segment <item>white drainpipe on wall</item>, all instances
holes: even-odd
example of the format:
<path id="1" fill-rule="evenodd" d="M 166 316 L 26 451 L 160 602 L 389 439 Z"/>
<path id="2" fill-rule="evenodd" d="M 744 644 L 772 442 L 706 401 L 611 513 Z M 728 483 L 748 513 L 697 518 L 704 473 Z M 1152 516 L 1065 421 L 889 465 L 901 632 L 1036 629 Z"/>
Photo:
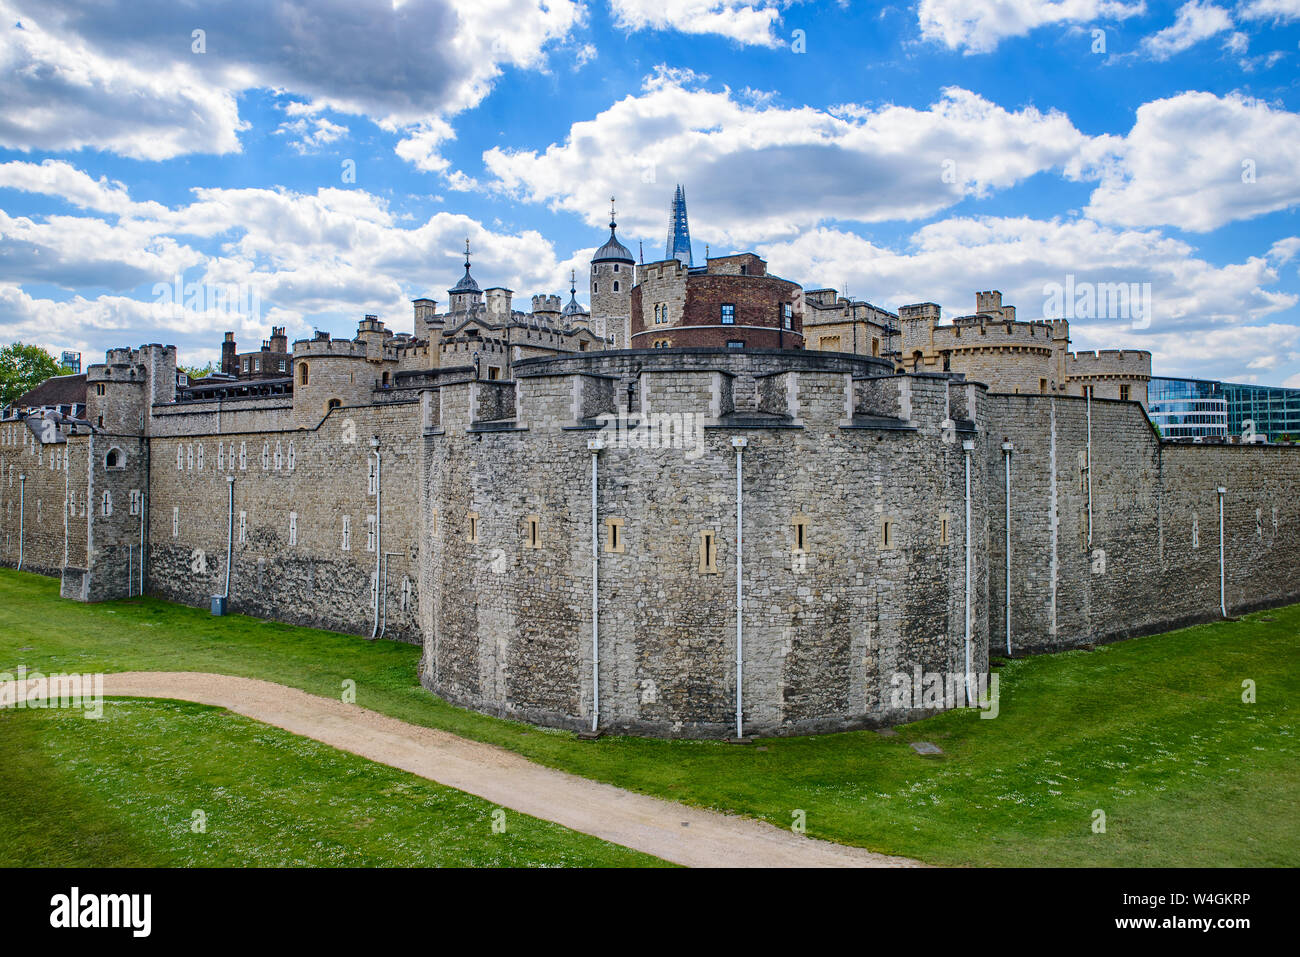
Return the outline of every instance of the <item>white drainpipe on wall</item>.
<path id="1" fill-rule="evenodd" d="M 1087 545 L 1091 550 L 1093 538 L 1093 506 L 1091 460 L 1092 438 L 1091 405 L 1092 387 L 1088 385 L 1085 389 L 1086 401 L 1087 424 L 1086 464 L 1087 486 Z"/>
<path id="2" fill-rule="evenodd" d="M 25 473 L 21 473 L 19 477 L 20 481 L 20 522 L 19 533 L 17 570 L 21 571 L 23 567 L 24 557 L 25 508 L 25 485 L 26 477 Z"/>
<path id="3" fill-rule="evenodd" d="M 223 598 L 228 602 L 230 594 L 231 576 L 231 569 L 233 554 L 234 493 L 235 476 L 227 475 L 228 487 L 228 531 L 226 565 L 225 584 Z"/>
<path id="4" fill-rule="evenodd" d="M 1224 497 L 1226 493 L 1226 487 L 1218 487 L 1219 527 L 1220 590 L 1222 617 L 1227 618 L 1226 601 L 1226 575 L 1225 552 L 1224 515 Z"/>
<path id="5" fill-rule="evenodd" d="M 1004 454 L 1005 476 L 1005 623 L 1006 651 L 1008 656 L 1012 655 L 1011 635 L 1012 631 L 1011 618 L 1011 458 L 1014 445 L 1010 442 L 1004 442 L 1001 447 Z"/>
<path id="6" fill-rule="evenodd" d="M 598 571 L 598 456 L 604 445 L 600 440 L 590 440 L 587 445 L 591 453 L 591 523 L 592 529 L 591 548 L 592 570 L 592 603 L 591 610 L 592 632 L 592 722 L 591 729 L 594 734 L 598 730 L 600 708 L 599 685 L 599 654 Z"/>
<path id="7" fill-rule="evenodd" d="M 742 466 L 743 452 L 748 443 L 745 437 L 733 437 L 731 441 L 736 451 L 736 649 L 736 735 L 738 739 L 744 737 L 743 728 L 743 470 Z"/>
<path id="8" fill-rule="evenodd" d="M 380 624 L 380 601 L 382 565 L 381 510 L 381 495 L 382 491 L 381 476 L 381 454 L 379 450 L 379 437 L 371 438 L 371 446 L 374 451 L 375 460 L 375 496 L 376 500 L 375 511 L 375 537 L 376 557 L 374 599 L 374 621 L 371 638 L 375 640 L 378 636 Z"/>
<path id="9" fill-rule="evenodd" d="M 971 500 L 971 457 L 975 444 L 973 440 L 963 440 L 963 446 L 965 465 L 965 608 L 964 619 L 965 677 L 966 703 L 968 707 L 973 706 L 975 701 L 972 689 L 972 664 L 971 633 L 972 603 L 971 589 L 972 585 Z"/>

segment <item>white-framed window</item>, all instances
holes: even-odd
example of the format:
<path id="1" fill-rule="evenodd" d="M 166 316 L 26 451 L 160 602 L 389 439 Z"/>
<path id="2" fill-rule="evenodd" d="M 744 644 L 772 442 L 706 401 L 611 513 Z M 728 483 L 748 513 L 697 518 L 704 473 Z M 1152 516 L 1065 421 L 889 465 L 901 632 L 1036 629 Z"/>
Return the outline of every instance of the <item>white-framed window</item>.
<path id="1" fill-rule="evenodd" d="M 241 511 L 239 515 L 239 531 L 238 540 L 240 544 L 245 544 L 247 540 L 247 511 Z"/>
<path id="2" fill-rule="evenodd" d="M 282 443 L 277 440 L 274 453 L 274 469 L 278 471 L 282 469 L 283 460 L 282 449 Z"/>
<path id="3" fill-rule="evenodd" d="M 218 446 L 218 460 L 217 467 L 218 471 L 225 471 L 225 444 L 219 441 Z"/>
<path id="4" fill-rule="evenodd" d="M 204 447 L 201 443 L 197 446 L 196 453 L 196 468 L 201 471 L 204 467 Z"/>
<path id="5" fill-rule="evenodd" d="M 228 470 L 234 471 L 236 464 L 236 451 L 233 442 L 229 446 Z"/>
<path id="6" fill-rule="evenodd" d="M 187 470 L 193 471 L 194 465 L 194 446 L 191 444 L 187 446 L 186 461 Z"/>
<path id="7" fill-rule="evenodd" d="M 239 455 L 239 469 L 242 471 L 246 470 L 247 464 L 247 455 L 246 442 L 241 441 Z"/>
<path id="8" fill-rule="evenodd" d="M 351 529 L 350 516 L 342 516 L 342 533 L 341 550 L 346 551 L 350 551 L 350 533 Z"/>
<path id="9" fill-rule="evenodd" d="M 172 524 L 172 537 L 177 538 L 179 534 L 179 507 L 173 507 Z"/>
<path id="10" fill-rule="evenodd" d="M 290 512 L 289 517 L 289 524 L 288 537 L 290 546 L 296 546 L 298 542 L 297 516 L 297 512 Z"/>
<path id="11" fill-rule="evenodd" d="M 111 491 L 107 490 L 103 492 L 102 501 L 102 516 L 111 516 L 112 512 L 112 496 Z"/>
<path id="12" fill-rule="evenodd" d="M 367 516 L 367 543 L 366 550 L 369 552 L 374 552 L 376 548 L 376 516 L 372 514 Z"/>
<path id="13" fill-rule="evenodd" d="M 288 445 L 287 462 L 287 470 L 294 470 L 296 463 L 296 456 L 295 443 L 291 439 Z"/>
<path id="14" fill-rule="evenodd" d="M 177 470 L 181 472 L 184 468 L 184 447 L 178 444 L 177 449 Z"/>
<path id="15" fill-rule="evenodd" d="M 373 457 L 368 460 L 368 495 L 376 495 L 378 488 L 378 476 L 375 459 Z"/>
<path id="16" fill-rule="evenodd" d="M 269 442 L 264 442 L 261 458 L 262 468 L 267 471 L 270 467 L 270 449 Z"/>

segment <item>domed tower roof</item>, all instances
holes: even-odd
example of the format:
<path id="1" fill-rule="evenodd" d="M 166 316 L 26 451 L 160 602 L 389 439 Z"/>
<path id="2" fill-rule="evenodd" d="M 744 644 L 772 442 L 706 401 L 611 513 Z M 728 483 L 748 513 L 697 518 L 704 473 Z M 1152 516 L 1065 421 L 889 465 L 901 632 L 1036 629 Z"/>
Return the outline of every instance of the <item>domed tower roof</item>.
<path id="1" fill-rule="evenodd" d="M 466 251 L 465 274 L 458 282 L 455 286 L 448 290 L 451 295 L 465 293 L 479 293 L 481 290 L 477 283 L 472 277 L 470 273 L 470 251 L 469 240 L 466 238 Z"/>
<path id="2" fill-rule="evenodd" d="M 591 261 L 593 264 L 601 262 L 616 262 L 633 264 L 634 261 L 629 250 L 616 237 L 616 222 L 614 212 L 614 200 L 611 196 L 611 220 L 609 224 L 611 232 L 610 237 L 605 244 L 596 251 Z"/>
<path id="3" fill-rule="evenodd" d="M 575 317 L 585 317 L 587 313 L 576 300 L 576 273 L 571 270 L 571 300 L 564 306 L 562 313 L 565 318 Z"/>

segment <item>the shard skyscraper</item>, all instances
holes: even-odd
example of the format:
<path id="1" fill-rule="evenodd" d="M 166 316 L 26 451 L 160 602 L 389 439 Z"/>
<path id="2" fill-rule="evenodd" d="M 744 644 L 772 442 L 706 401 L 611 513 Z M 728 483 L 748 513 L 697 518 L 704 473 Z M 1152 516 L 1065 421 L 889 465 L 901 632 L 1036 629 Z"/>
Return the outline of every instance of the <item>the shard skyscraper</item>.
<path id="1" fill-rule="evenodd" d="M 676 192 L 671 211 L 665 255 L 665 259 L 677 259 L 687 266 L 693 266 L 693 257 L 690 238 L 685 196 L 683 187 L 679 184 L 676 188 Z"/>

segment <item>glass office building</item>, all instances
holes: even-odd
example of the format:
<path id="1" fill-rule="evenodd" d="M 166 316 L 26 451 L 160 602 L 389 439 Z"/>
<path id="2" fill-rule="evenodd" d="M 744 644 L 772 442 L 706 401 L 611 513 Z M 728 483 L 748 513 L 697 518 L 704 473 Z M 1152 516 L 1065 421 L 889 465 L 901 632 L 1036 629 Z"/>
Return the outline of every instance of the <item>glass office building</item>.
<path id="1" fill-rule="evenodd" d="M 1216 437 L 1226 437 L 1228 433 L 1228 406 L 1223 383 L 1214 380 L 1182 379 L 1152 377 L 1148 385 L 1148 415 L 1165 439 Z"/>
<path id="2" fill-rule="evenodd" d="M 1221 383 L 1227 406 L 1229 435 L 1245 436 L 1249 431 L 1275 441 L 1280 439 L 1289 440 L 1300 436 L 1300 389 L 1233 383 Z"/>

